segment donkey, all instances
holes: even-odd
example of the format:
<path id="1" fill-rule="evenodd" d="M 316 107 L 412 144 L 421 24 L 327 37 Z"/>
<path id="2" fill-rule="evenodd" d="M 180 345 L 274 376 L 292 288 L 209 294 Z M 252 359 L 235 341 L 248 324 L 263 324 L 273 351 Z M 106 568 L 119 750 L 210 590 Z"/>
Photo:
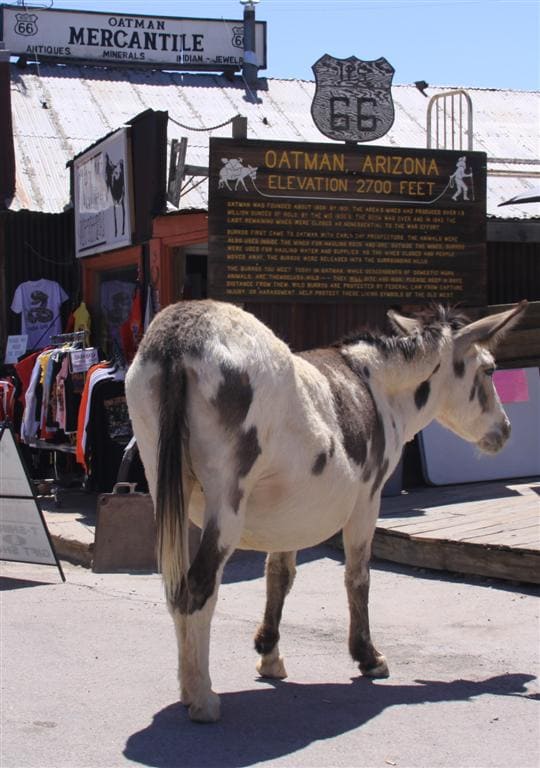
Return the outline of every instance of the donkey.
<path id="1" fill-rule="evenodd" d="M 225 563 L 236 547 L 267 552 L 266 568 L 267 600 L 263 620 L 256 633 L 255 646 L 260 656 L 257 668 L 262 677 L 285 678 L 287 674 L 278 648 L 281 608 L 294 580 L 296 551 L 320 543 L 342 529 L 346 560 L 345 580 L 350 610 L 349 651 L 364 675 L 376 678 L 389 676 L 387 662 L 371 641 L 368 614 L 369 560 L 383 484 L 398 462 L 404 444 L 433 419 L 490 454 L 500 450 L 510 435 L 510 426 L 491 379 L 495 366 L 492 349 L 524 313 L 526 301 L 507 311 L 469 323 L 455 312 L 436 306 L 430 316 L 407 317 L 390 310 L 393 336 L 362 332 L 327 348 L 295 354 L 260 321 L 234 305 L 207 300 L 173 304 L 159 313 L 149 326 L 125 380 L 128 406 L 155 507 L 158 536 L 158 552 L 168 607 L 174 620 L 179 650 L 180 695 L 193 721 L 215 722 L 220 716 L 219 697 L 212 691 L 209 673 L 209 643 L 210 625 Z M 188 537 L 189 518 L 203 531 L 198 550 L 190 562 Z"/>
<path id="2" fill-rule="evenodd" d="M 121 158 L 116 164 L 112 162 L 108 154 L 106 154 L 105 178 L 107 187 L 110 191 L 113 203 L 114 231 L 114 237 L 118 236 L 117 215 L 116 210 L 118 205 L 121 207 L 122 215 L 122 236 L 125 232 L 125 186 L 124 163 Z"/>

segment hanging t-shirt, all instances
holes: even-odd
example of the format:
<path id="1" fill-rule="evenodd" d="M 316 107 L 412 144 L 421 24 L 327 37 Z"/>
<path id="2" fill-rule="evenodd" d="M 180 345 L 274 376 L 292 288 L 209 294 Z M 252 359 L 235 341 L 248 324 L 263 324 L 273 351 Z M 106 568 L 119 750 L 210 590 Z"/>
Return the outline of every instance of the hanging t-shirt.
<path id="1" fill-rule="evenodd" d="M 91 317 L 84 301 L 69 315 L 66 324 L 66 333 L 85 331 L 85 342 L 88 346 L 90 342 Z"/>
<path id="2" fill-rule="evenodd" d="M 91 327 L 91 318 L 87 308 L 85 302 L 81 302 L 79 306 L 74 310 L 74 332 L 85 331 L 89 334 Z"/>
<path id="3" fill-rule="evenodd" d="M 21 315 L 21 333 L 28 335 L 27 349 L 31 350 L 49 345 L 51 336 L 62 332 L 61 314 L 60 307 L 69 297 L 58 282 L 45 279 L 23 282 L 16 288 L 11 306 L 12 311 Z"/>
<path id="4" fill-rule="evenodd" d="M 88 422 L 86 450 L 89 467 L 90 482 L 95 491 L 110 492 L 116 482 L 124 451 L 132 436 L 132 430 L 125 395 L 124 382 L 105 377 L 94 385 L 91 398 L 91 417 Z"/>
<path id="5" fill-rule="evenodd" d="M 106 329 L 109 337 L 115 344 L 118 350 L 122 350 L 120 329 L 121 325 L 128 320 L 131 308 L 133 295 L 135 290 L 135 284 L 124 281 L 116 280 L 111 280 L 102 283 L 100 291 L 101 307 L 106 323 Z"/>
<path id="6" fill-rule="evenodd" d="M 120 336 L 125 360 L 128 364 L 132 362 L 143 334 L 143 320 L 142 297 L 142 291 L 141 286 L 137 285 L 132 301 L 130 313 L 128 318 L 122 325 L 120 329 Z"/>

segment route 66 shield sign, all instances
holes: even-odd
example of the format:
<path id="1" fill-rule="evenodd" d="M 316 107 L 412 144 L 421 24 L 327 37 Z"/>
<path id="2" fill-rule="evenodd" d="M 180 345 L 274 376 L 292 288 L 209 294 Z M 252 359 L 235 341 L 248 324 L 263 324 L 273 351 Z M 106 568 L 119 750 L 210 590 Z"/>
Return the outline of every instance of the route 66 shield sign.
<path id="1" fill-rule="evenodd" d="M 31 36 L 36 34 L 38 30 L 37 23 L 37 15 L 29 13 L 15 13 L 16 21 L 15 29 L 16 34 L 26 36 Z"/>
<path id="2" fill-rule="evenodd" d="M 363 61 L 354 56 L 344 59 L 337 59 L 325 53 L 312 67 L 316 80 L 316 90 L 311 108 L 312 117 L 317 127 L 323 134 L 332 139 L 358 142 L 369 141 L 382 137 L 388 132 L 394 121 L 394 108 L 391 92 L 391 84 L 395 70 L 383 56 L 375 61 Z"/>

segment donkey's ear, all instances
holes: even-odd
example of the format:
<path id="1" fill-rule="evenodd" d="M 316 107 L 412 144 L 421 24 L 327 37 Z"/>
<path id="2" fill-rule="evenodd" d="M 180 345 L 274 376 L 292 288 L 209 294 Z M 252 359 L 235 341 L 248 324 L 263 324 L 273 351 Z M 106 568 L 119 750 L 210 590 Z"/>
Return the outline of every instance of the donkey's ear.
<path id="1" fill-rule="evenodd" d="M 386 313 L 395 331 L 401 334 L 409 335 L 422 330 L 422 322 L 418 319 L 404 316 L 394 310 L 391 309 Z"/>
<path id="2" fill-rule="evenodd" d="M 511 309 L 494 315 L 487 316 L 467 325 L 456 332 L 454 337 L 456 347 L 463 353 L 475 343 L 493 350 L 511 328 L 515 326 L 521 319 L 526 309 L 528 302 L 524 300 Z"/>

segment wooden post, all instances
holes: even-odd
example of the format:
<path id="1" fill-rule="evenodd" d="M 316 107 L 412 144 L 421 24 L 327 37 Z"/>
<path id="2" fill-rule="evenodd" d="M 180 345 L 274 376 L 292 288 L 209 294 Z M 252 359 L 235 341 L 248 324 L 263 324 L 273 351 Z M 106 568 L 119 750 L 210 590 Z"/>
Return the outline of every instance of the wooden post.
<path id="1" fill-rule="evenodd" d="M 247 139 L 247 117 L 236 115 L 232 121 L 232 137 L 236 139 Z"/>
<path id="2" fill-rule="evenodd" d="M 258 73 L 256 53 L 256 33 L 255 8 L 253 0 L 241 0 L 244 5 L 244 16 L 243 20 L 244 32 L 244 46 L 242 72 L 245 82 L 249 89 L 256 89 L 258 80 Z"/>
<path id="3" fill-rule="evenodd" d="M 180 141 L 173 139 L 171 143 L 170 164 L 169 169 L 168 188 L 167 197 L 169 202 L 176 207 L 178 207 L 180 199 L 181 186 L 184 174 L 185 163 L 188 141 L 186 137 L 182 137 Z"/>

